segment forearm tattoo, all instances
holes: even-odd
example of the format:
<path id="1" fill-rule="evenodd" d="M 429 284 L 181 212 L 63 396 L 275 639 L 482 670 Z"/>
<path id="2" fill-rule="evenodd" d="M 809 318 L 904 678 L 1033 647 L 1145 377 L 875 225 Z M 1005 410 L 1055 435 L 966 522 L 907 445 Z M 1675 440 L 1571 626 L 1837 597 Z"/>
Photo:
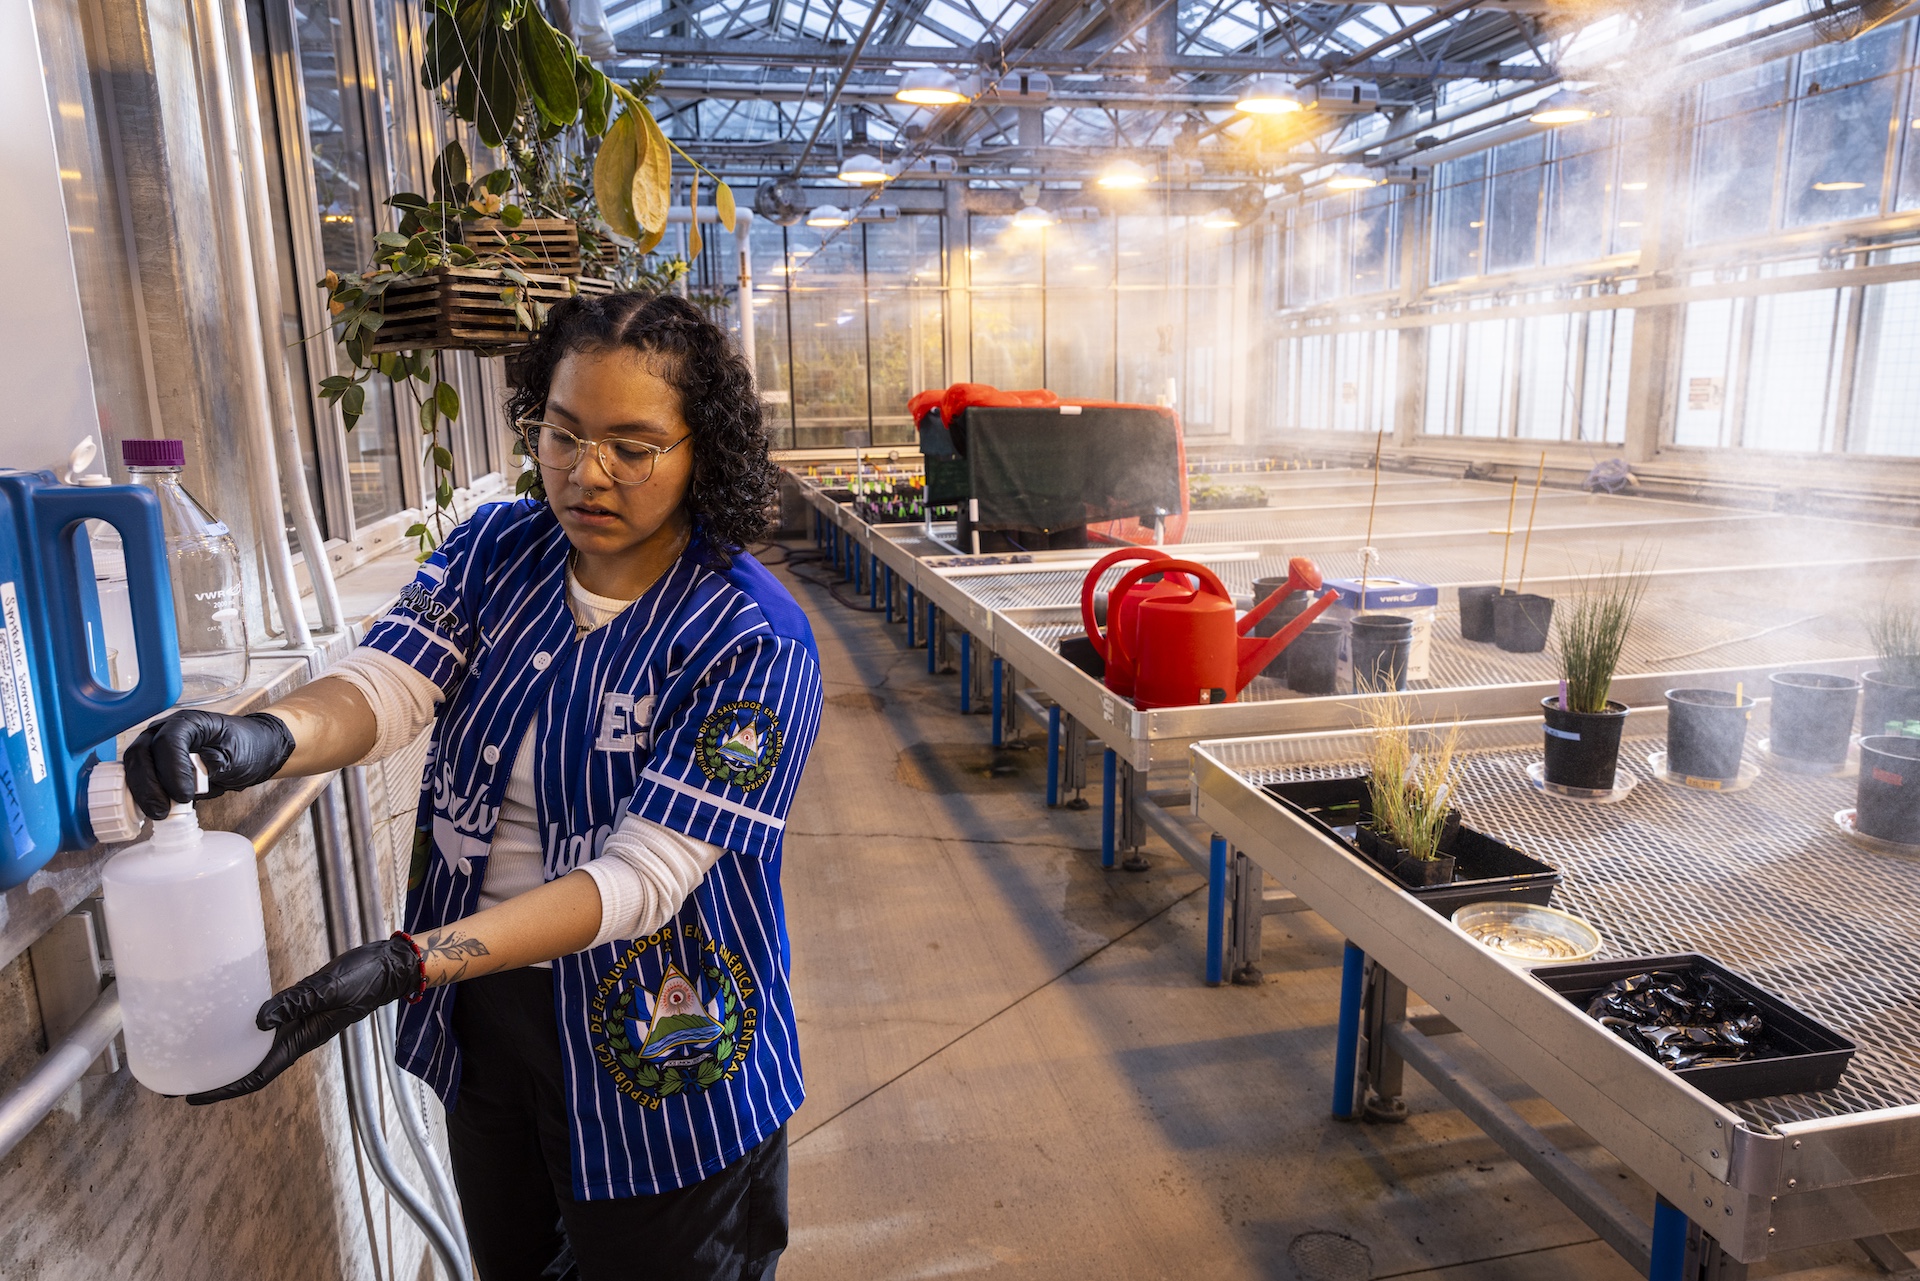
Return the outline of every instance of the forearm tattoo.
<path id="1" fill-rule="evenodd" d="M 480 939 L 464 935 L 457 926 L 430 933 L 421 943 L 422 959 L 428 969 L 430 987 L 458 982 L 467 977 L 470 968 L 476 959 L 490 955 L 489 948 Z"/>

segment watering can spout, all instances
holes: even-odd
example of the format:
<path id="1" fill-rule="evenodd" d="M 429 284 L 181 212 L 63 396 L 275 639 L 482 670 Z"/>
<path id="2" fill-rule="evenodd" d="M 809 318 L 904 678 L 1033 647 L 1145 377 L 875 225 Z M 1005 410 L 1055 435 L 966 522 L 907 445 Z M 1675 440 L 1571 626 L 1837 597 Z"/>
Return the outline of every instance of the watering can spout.
<path id="1" fill-rule="evenodd" d="M 1323 586 L 1324 580 L 1316 565 L 1307 557 L 1294 557 L 1289 560 L 1289 573 L 1287 583 L 1258 604 L 1239 622 L 1241 658 L 1237 673 L 1238 688 L 1243 688 L 1339 598 L 1337 592 L 1328 590 L 1272 636 L 1259 639 L 1246 638 L 1245 634 L 1282 600 L 1298 591 L 1318 592 Z"/>

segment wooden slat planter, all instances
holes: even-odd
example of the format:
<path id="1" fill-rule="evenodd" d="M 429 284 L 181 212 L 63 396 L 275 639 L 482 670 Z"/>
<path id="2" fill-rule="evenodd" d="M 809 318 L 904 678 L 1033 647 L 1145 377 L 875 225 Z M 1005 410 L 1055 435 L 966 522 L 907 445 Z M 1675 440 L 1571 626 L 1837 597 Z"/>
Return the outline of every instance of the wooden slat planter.
<path id="1" fill-rule="evenodd" d="M 479 254 L 510 253 L 519 260 L 522 270 L 562 276 L 578 276 L 582 268 L 577 225 L 572 219 L 526 219 L 516 228 L 508 228 L 497 219 L 487 218 L 463 224 L 462 241 Z"/>
<path id="2" fill-rule="evenodd" d="M 385 295 L 382 326 L 376 332 L 375 351 L 388 352 L 422 349 L 473 351 L 482 355 L 498 355 L 531 342 L 534 333 L 522 327 L 511 303 L 501 300 L 500 293 L 511 284 L 496 269 L 442 268 L 429 276 L 389 287 Z M 582 282 L 563 277 L 528 273 L 527 301 L 553 305 L 581 292 L 611 292 L 594 287 L 608 282 Z"/>

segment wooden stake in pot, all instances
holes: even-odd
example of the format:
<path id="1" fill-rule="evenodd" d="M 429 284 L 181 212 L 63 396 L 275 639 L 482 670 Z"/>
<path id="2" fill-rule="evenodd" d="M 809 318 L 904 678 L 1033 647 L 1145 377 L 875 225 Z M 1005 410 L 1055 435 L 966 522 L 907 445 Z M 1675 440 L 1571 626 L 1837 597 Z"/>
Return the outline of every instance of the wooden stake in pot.
<path id="1" fill-rule="evenodd" d="M 1364 595 L 1367 586 L 1370 560 L 1376 554 L 1372 545 L 1372 537 L 1379 485 L 1381 452 L 1384 436 L 1384 429 L 1376 434 L 1376 447 L 1373 459 L 1373 478 L 1366 535 L 1361 551 L 1362 559 L 1361 588 Z"/>
<path id="2" fill-rule="evenodd" d="M 1510 498 L 1508 519 L 1504 528 L 1505 540 L 1503 550 L 1503 561 L 1498 594 L 1504 595 L 1510 558 L 1511 536 L 1514 531 L 1513 520 L 1516 506 L 1518 480 L 1517 475 L 1512 480 L 1510 487 Z"/>
<path id="3" fill-rule="evenodd" d="M 1516 591 L 1524 594 L 1524 583 L 1530 545 L 1541 487 L 1544 479 L 1544 466 L 1546 453 L 1543 449 L 1540 457 L 1539 468 L 1530 509 L 1529 522 L 1523 544 L 1523 554 Z"/>

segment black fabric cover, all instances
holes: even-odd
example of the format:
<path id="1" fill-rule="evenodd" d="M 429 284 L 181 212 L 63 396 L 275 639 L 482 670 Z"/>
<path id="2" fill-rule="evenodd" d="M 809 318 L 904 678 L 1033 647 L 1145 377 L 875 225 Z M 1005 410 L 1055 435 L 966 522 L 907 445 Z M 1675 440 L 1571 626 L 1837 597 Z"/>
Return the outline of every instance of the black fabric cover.
<path id="1" fill-rule="evenodd" d="M 959 416 L 965 428 L 952 431 L 969 464 L 971 495 L 979 504 L 978 524 L 984 528 L 1061 529 L 1132 516 L 1145 521 L 1182 510 L 1182 494 L 1175 420 L 1151 408 L 1083 407 L 1078 414 L 1062 414 L 1059 408 L 1009 408 L 974 406 Z"/>

